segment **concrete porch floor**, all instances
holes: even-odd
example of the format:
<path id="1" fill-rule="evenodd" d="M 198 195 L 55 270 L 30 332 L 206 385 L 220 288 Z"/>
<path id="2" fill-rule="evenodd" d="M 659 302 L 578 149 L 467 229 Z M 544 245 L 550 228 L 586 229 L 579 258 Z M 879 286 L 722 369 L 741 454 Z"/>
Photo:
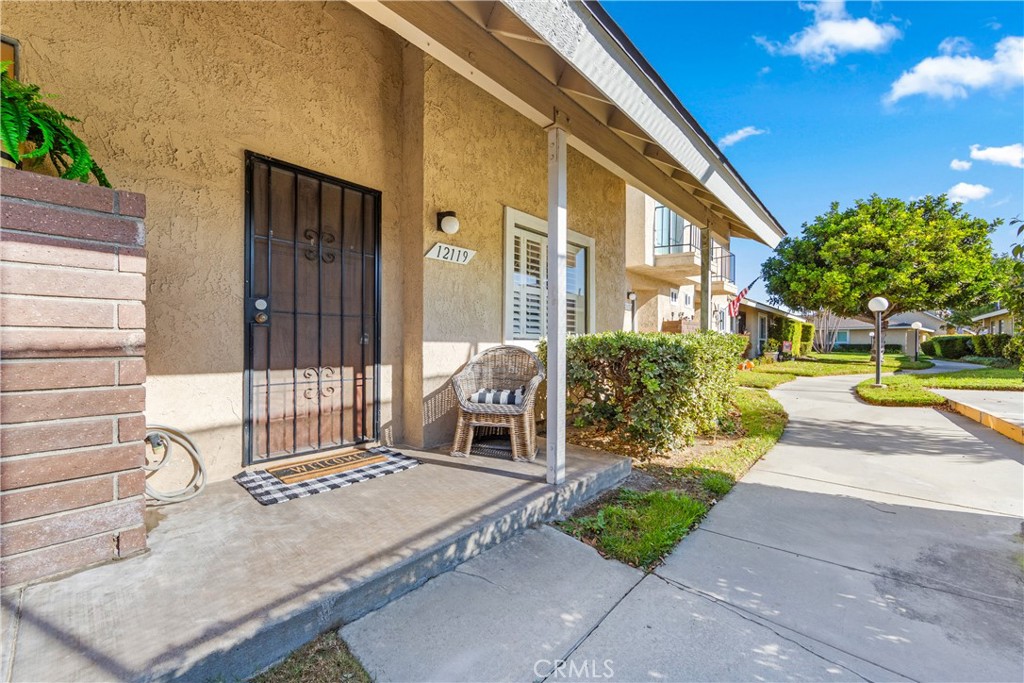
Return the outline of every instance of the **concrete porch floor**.
<path id="1" fill-rule="evenodd" d="M 211 484 L 197 499 L 162 509 L 163 517 L 149 535 L 149 555 L 91 569 L 57 580 L 3 591 L 3 681 L 238 680 L 256 673 L 324 631 L 357 618 L 532 525 L 556 518 L 622 480 L 630 470 L 629 460 L 604 453 L 568 446 L 566 484 L 556 489 L 544 483 L 546 465 L 541 444 L 541 454 L 533 464 L 475 455 L 465 459 L 402 448 L 398 450 L 423 462 L 412 470 L 264 508 L 232 480 Z"/>

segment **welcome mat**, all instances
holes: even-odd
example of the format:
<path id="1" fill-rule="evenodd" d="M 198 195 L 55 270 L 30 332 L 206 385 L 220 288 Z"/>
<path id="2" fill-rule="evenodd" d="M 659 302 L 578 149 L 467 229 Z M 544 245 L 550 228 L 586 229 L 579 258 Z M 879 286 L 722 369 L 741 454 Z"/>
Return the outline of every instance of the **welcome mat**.
<path id="1" fill-rule="evenodd" d="M 256 501 L 263 505 L 269 505 L 328 491 L 410 469 L 421 462 L 386 447 L 375 447 L 365 453 L 384 456 L 384 460 L 345 471 L 338 471 L 311 479 L 290 484 L 285 483 L 266 470 L 244 471 L 232 478 L 250 493 Z"/>
<path id="2" fill-rule="evenodd" d="M 368 465 L 386 461 L 388 457 L 384 454 L 361 450 L 334 454 L 297 463 L 268 467 L 266 471 L 286 484 L 292 484 L 327 475 L 359 468 Z"/>

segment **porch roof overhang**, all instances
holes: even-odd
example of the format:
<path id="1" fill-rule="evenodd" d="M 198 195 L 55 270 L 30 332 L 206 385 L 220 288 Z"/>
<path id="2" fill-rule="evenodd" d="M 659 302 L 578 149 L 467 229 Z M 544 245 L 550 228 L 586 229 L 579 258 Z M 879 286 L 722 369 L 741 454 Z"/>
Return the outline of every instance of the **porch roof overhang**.
<path id="1" fill-rule="evenodd" d="M 569 145 L 696 224 L 721 235 L 754 239 L 773 248 L 786 232 L 598 2 L 533 2 L 525 0 L 406 2 L 355 0 L 352 5 L 539 125 L 559 124 L 570 132 Z"/>

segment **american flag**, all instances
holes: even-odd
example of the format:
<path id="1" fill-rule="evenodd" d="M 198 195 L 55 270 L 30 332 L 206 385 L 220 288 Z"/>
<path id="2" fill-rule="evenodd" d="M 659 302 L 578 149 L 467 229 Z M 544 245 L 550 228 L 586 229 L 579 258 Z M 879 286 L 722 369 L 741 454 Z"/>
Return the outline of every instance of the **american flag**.
<path id="1" fill-rule="evenodd" d="M 730 317 L 738 317 L 740 305 L 742 301 L 749 292 L 749 291 L 759 278 L 759 276 L 741 291 L 738 294 L 728 305 L 728 310 Z"/>

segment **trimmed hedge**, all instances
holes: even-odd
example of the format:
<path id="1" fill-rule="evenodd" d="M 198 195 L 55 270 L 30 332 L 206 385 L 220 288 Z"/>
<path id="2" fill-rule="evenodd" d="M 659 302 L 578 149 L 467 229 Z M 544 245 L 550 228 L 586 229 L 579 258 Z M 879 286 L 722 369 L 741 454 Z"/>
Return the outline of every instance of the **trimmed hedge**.
<path id="1" fill-rule="evenodd" d="M 730 406 L 730 398 L 735 386 L 736 367 L 748 340 L 744 336 L 704 332 L 681 334 L 637 333 L 617 331 L 571 337 L 567 341 L 567 409 L 577 427 L 597 427 L 613 433 L 627 454 L 642 459 L 648 459 L 690 442 L 696 435 L 713 433 Z M 539 349 L 541 357 L 546 360 L 546 345 L 542 342 Z"/>
<path id="2" fill-rule="evenodd" d="M 972 342 L 978 355 L 989 357 L 1004 357 L 1004 351 L 1005 347 L 1012 337 L 1008 334 L 984 334 L 972 338 Z"/>
<path id="3" fill-rule="evenodd" d="M 931 339 L 921 342 L 920 350 L 924 354 L 932 357 L 936 356 L 936 352 L 935 347 L 933 342 Z"/>
<path id="4" fill-rule="evenodd" d="M 931 339 L 935 352 L 936 356 L 948 359 L 958 359 L 968 355 L 972 355 L 975 351 L 972 341 L 972 335 L 939 335 Z"/>
<path id="5" fill-rule="evenodd" d="M 1004 357 L 1019 364 L 1020 369 L 1024 372 L 1024 333 L 1018 333 L 1011 338 L 1003 348 Z"/>
<path id="6" fill-rule="evenodd" d="M 862 352 L 871 353 L 873 350 L 873 344 L 835 344 L 834 350 L 840 352 Z M 902 344 L 888 343 L 885 346 L 885 353 L 900 353 L 904 350 Z"/>
<path id="7" fill-rule="evenodd" d="M 800 354 L 807 357 L 812 351 L 815 331 L 815 324 L 808 322 L 804 322 L 801 327 L 800 344 Z"/>

